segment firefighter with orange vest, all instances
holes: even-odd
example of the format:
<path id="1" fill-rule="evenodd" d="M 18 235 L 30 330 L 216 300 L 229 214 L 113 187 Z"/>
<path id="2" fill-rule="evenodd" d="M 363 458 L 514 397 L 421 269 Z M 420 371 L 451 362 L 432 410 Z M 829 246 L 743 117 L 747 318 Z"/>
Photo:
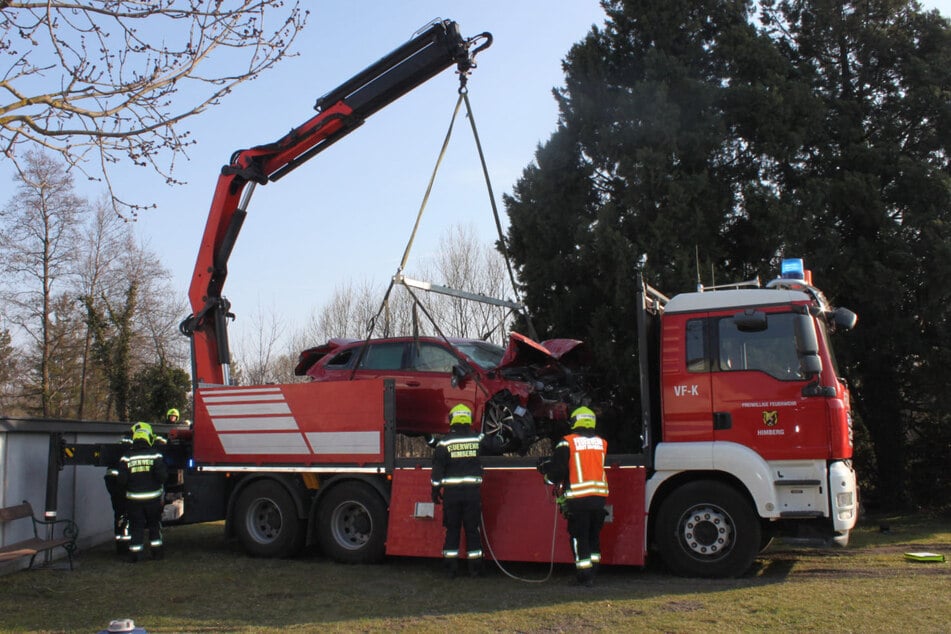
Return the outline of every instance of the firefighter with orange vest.
<path id="1" fill-rule="evenodd" d="M 466 538 L 466 551 L 464 555 L 470 576 L 480 576 L 482 572 L 482 553 L 480 536 L 482 467 L 481 459 L 483 436 L 471 430 L 472 412 L 465 404 L 458 404 L 449 411 L 450 432 L 436 444 L 431 480 L 433 504 L 443 503 L 443 522 L 446 532 L 442 553 L 449 578 L 454 578 L 458 571 L 460 554 L 460 532 L 464 527 Z"/>
<path id="2" fill-rule="evenodd" d="M 594 584 L 595 573 L 600 560 L 600 533 L 605 517 L 605 501 L 609 494 L 604 464 L 607 451 L 607 442 L 595 433 L 596 415 L 589 407 L 579 407 L 571 413 L 571 431 L 556 445 L 551 458 L 540 461 L 538 468 L 545 476 L 548 483 L 557 485 L 562 488 L 569 535 L 575 559 L 576 572 L 578 583 L 589 587 Z"/>
<path id="3" fill-rule="evenodd" d="M 131 526 L 131 538 L 128 550 L 128 562 L 135 563 L 144 551 L 144 539 L 146 528 L 149 533 L 151 555 L 153 559 L 162 559 L 164 554 L 161 527 L 161 519 L 163 507 L 164 487 L 167 477 L 167 469 L 162 453 L 155 448 L 156 437 L 148 423 L 139 422 L 133 425 L 132 446 L 121 458 L 118 469 L 118 486 L 125 492 L 126 510 Z"/>

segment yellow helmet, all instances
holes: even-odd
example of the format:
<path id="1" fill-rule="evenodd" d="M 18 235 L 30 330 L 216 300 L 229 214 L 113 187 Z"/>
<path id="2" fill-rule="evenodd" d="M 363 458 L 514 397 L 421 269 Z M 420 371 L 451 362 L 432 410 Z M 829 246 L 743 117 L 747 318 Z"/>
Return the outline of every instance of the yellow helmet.
<path id="1" fill-rule="evenodd" d="M 152 445 L 154 441 L 154 434 L 150 424 L 143 422 L 138 422 L 132 425 L 132 438 L 133 442 L 140 440 L 145 440 L 150 445 Z"/>
<path id="2" fill-rule="evenodd" d="M 449 421 L 450 425 L 463 424 L 472 424 L 472 412 L 470 408 L 463 404 L 458 404 L 452 408 L 449 413 Z"/>
<path id="3" fill-rule="evenodd" d="M 594 429 L 596 426 L 596 415 L 591 409 L 582 406 L 574 410 L 571 414 L 570 418 L 572 426 L 571 427 L 572 429 L 583 428 Z"/>
<path id="4" fill-rule="evenodd" d="M 176 408 L 172 408 L 167 411 L 166 415 L 166 419 L 167 419 L 172 416 L 175 416 L 176 418 L 180 418 L 180 414 L 179 412 Z"/>

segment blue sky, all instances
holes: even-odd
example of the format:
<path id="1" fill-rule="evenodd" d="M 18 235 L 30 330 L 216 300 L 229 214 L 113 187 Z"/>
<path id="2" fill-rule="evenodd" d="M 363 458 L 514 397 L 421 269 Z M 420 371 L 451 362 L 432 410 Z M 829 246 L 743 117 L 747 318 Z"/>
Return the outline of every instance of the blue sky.
<path id="1" fill-rule="evenodd" d="M 312 116 L 314 100 L 409 39 L 415 31 L 435 18 L 455 19 L 466 38 L 488 30 L 495 37 L 492 47 L 481 53 L 469 83 L 469 94 L 498 205 L 557 123 L 557 109 L 550 90 L 562 84 L 561 61 L 571 45 L 584 37 L 594 23 L 603 23 L 603 14 L 596 0 L 451 3 L 426 1 L 396 2 L 368 0 L 312 6 L 309 24 L 294 46 L 300 56 L 287 60 L 257 80 L 242 86 L 222 104 L 189 125 L 199 142 L 182 171 L 189 185 L 170 189 L 143 171 L 135 187 L 154 197 L 160 207 L 142 214 L 136 230 L 162 257 L 184 294 L 187 290 L 217 175 L 233 150 L 272 141 Z M 277 310 L 288 330 L 300 327 L 313 311 L 331 298 L 334 288 L 348 282 L 377 284 L 382 291 L 399 264 L 457 100 L 458 77 L 449 69 L 368 119 L 365 125 L 282 180 L 257 189 L 232 258 L 225 292 L 238 316 L 232 336 L 239 339 L 252 314 Z M 469 123 L 459 118 L 428 204 L 407 270 L 439 250 L 439 240 L 451 226 L 472 224 L 486 243 L 497 235 Z"/>
<path id="2" fill-rule="evenodd" d="M 179 160 L 175 174 L 188 184 L 171 188 L 147 169 L 122 168 L 116 173 L 120 193 L 155 202 L 159 207 L 142 213 L 134 229 L 141 240 L 160 255 L 183 299 L 187 291 L 217 175 L 234 150 L 273 141 L 314 115 L 314 100 L 409 39 L 415 31 L 435 18 L 455 19 L 466 37 L 488 30 L 495 37 L 492 47 L 482 53 L 469 83 L 469 93 L 498 206 L 505 222 L 501 200 L 533 158 L 537 145 L 547 140 L 557 123 L 557 109 L 550 90 L 563 84 L 562 60 L 572 45 L 582 39 L 604 16 L 597 0 L 483 0 L 467 3 L 425 0 L 352 0 L 338 3 L 310 2 L 310 22 L 293 47 L 298 56 L 284 61 L 257 80 L 241 86 L 223 102 L 185 125 L 198 143 L 189 150 L 189 161 Z M 258 313 L 281 315 L 285 331 L 301 329 L 312 312 L 328 301 L 337 285 L 368 282 L 384 288 L 398 266 L 457 100 L 458 78 L 449 69 L 370 118 L 365 125 L 282 180 L 257 189 L 230 264 L 230 274 L 224 290 L 239 318 L 232 330 L 233 341 L 254 325 L 251 318 Z M 406 272 L 440 250 L 440 238 L 453 226 L 472 225 L 486 244 L 496 239 L 496 229 L 469 124 L 460 118 L 429 202 Z M 951 0 L 923 2 L 951 16 Z M 82 194 L 97 198 L 100 192 L 92 188 Z"/>

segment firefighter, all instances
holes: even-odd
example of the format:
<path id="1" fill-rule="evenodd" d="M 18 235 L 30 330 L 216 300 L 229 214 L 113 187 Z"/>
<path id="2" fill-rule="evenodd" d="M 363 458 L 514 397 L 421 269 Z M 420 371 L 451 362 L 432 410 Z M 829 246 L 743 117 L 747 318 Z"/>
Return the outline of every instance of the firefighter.
<path id="1" fill-rule="evenodd" d="M 436 444 L 433 461 L 432 478 L 432 500 L 434 504 L 443 503 L 443 522 L 446 532 L 442 554 L 449 577 L 454 578 L 458 573 L 460 554 L 460 532 L 464 527 L 466 538 L 465 558 L 470 576 L 482 576 L 482 554 L 480 533 L 482 466 L 480 458 L 483 435 L 472 432 L 472 412 L 466 405 L 458 404 L 449 411 L 450 432 Z"/>
<path id="2" fill-rule="evenodd" d="M 121 459 L 119 465 L 118 484 L 125 493 L 126 510 L 130 521 L 131 538 L 128 551 L 128 562 L 135 563 L 144 552 L 144 539 L 146 528 L 149 533 L 150 551 L 153 559 L 162 559 L 164 555 L 163 543 L 161 531 L 161 518 L 163 506 L 164 484 L 167 478 L 167 470 L 162 453 L 154 447 L 156 439 L 150 424 L 141 422 L 133 425 L 132 446 Z"/>
<path id="3" fill-rule="evenodd" d="M 181 422 L 179 409 L 172 408 L 167 411 L 166 416 L 166 423 L 172 425 L 177 425 Z"/>
<path id="4" fill-rule="evenodd" d="M 104 477 L 105 486 L 110 497 L 113 514 L 114 537 L 117 554 L 122 555 L 127 553 L 130 539 L 129 524 L 126 509 L 125 491 L 120 486 L 118 480 L 119 474 L 120 456 L 110 457 Z M 122 446 L 123 454 L 127 451 L 132 444 L 131 434 L 121 437 L 119 442 Z"/>
<path id="5" fill-rule="evenodd" d="M 600 533 L 605 517 L 605 502 L 608 495 L 608 488 L 604 464 L 607 451 L 607 442 L 595 433 L 596 421 L 595 413 L 587 407 L 578 407 L 570 415 L 571 431 L 556 446 L 551 457 L 539 462 L 538 468 L 545 476 L 547 482 L 560 487 L 563 493 L 568 530 L 575 559 L 576 573 L 578 583 L 589 587 L 594 585 L 595 572 L 600 562 Z"/>

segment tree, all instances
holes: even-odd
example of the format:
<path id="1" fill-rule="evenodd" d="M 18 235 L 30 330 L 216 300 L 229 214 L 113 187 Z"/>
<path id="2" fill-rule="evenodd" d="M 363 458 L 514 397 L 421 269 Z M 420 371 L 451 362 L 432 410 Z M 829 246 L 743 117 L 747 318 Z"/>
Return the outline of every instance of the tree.
<path id="1" fill-rule="evenodd" d="M 116 416 L 121 420 L 129 420 L 133 340 L 135 336 L 133 325 L 133 319 L 139 299 L 137 282 L 131 282 L 121 302 L 114 302 L 103 296 L 101 303 L 91 296 L 82 297 L 82 301 L 86 311 L 86 322 L 92 335 L 92 350 L 93 356 L 105 374 L 109 387 L 109 406 L 107 410 L 107 417 Z"/>
<path id="2" fill-rule="evenodd" d="M 763 128 L 795 117 L 797 105 L 768 100 L 771 89 L 786 82 L 787 64 L 750 23 L 749 1 L 655 1 L 604 3 L 608 19 L 603 30 L 595 29 L 567 54 L 565 87 L 555 92 L 561 114 L 557 131 L 540 148 L 505 202 L 510 221 L 509 242 L 528 306 L 543 339 L 551 336 L 584 338 L 594 355 L 596 380 L 606 387 L 598 403 L 619 406 L 628 420 L 639 420 L 634 299 L 641 273 L 657 288 L 680 289 L 694 287 L 698 259 L 723 277 L 747 279 L 767 267 L 780 251 L 765 240 L 749 240 L 750 248 L 737 252 L 731 239 L 737 235 L 769 236 L 776 228 L 777 195 L 765 185 L 769 164 L 758 159 L 766 143 Z M 636 430 L 624 442 L 636 442 Z"/>
<path id="3" fill-rule="evenodd" d="M 876 0 L 865 2 L 766 2 L 765 22 L 783 52 L 823 104 L 819 119 L 804 134 L 798 163 L 781 184 L 808 226 L 824 227 L 823 231 L 800 232 L 789 241 L 816 262 L 826 292 L 861 315 L 860 327 L 843 343 L 839 356 L 854 386 L 855 408 L 869 432 L 877 469 L 874 489 L 866 492 L 866 500 L 887 507 L 902 507 L 913 501 L 934 505 L 934 485 L 943 481 L 924 475 L 942 473 L 951 457 L 947 386 L 949 380 L 951 305 L 951 182 L 949 156 L 951 145 L 951 27 L 938 13 L 923 14 L 917 4 L 901 0 Z M 909 487 L 911 474 L 928 478 L 929 487 Z M 944 501 L 951 499 L 951 488 L 944 478 Z"/>
<path id="4" fill-rule="evenodd" d="M 238 85 L 255 77 L 281 60 L 306 22 L 307 12 L 282 0 L 164 0 L 148 3 L 119 0 L 105 3 L 62 2 L 48 3 L 5 1 L 0 4 L 0 54 L 5 61 L 0 74 L 0 88 L 7 99 L 0 104 L 0 144 L 5 155 L 19 165 L 24 165 L 24 150 L 45 148 L 82 173 L 103 179 L 117 208 L 125 207 L 134 213 L 144 205 L 121 198 L 113 188 L 108 168 L 124 158 L 136 165 L 151 167 L 170 183 L 178 182 L 173 173 L 175 159 L 194 141 L 183 127 L 185 120 L 216 104 Z"/>
<path id="5" fill-rule="evenodd" d="M 45 155 L 33 150 L 27 152 L 22 170 L 18 172 L 16 193 L 0 215 L 0 269 L 3 273 L 2 297 L 8 319 L 35 344 L 38 356 L 38 388 L 42 416 L 50 416 L 52 393 L 50 378 L 53 341 L 53 302 L 59 288 L 68 286 L 74 260 L 77 226 L 87 209 L 85 202 L 74 194 L 72 175 L 64 165 Z"/>
<path id="6" fill-rule="evenodd" d="M 162 422 L 166 420 L 165 414 L 169 408 L 174 407 L 180 410 L 184 419 L 186 413 L 187 395 L 191 388 L 191 377 L 181 368 L 165 365 L 160 362 L 142 367 L 131 379 L 129 392 L 130 402 L 130 420 Z"/>
<path id="7" fill-rule="evenodd" d="M 555 93 L 561 113 L 558 128 L 538 152 L 505 202 L 510 221 L 509 242 L 530 311 L 544 335 L 574 336 L 588 341 L 615 401 L 636 421 L 637 375 L 632 304 L 638 276 L 670 292 L 691 288 L 696 281 L 733 281 L 774 275 L 780 255 L 804 257 L 817 272 L 817 283 L 838 303 L 857 310 L 860 328 L 835 342 L 845 374 L 853 380 L 854 405 L 872 443 L 873 483 L 879 491 L 865 499 L 896 507 L 908 499 L 908 461 L 925 473 L 940 473 L 951 457 L 947 426 L 949 369 L 951 185 L 949 170 L 951 67 L 948 22 L 936 13 L 923 14 L 916 3 L 902 0 L 760 2 L 761 27 L 753 23 L 755 4 L 742 1 L 605 1 L 608 22 L 570 50 L 565 63 L 565 87 Z M 907 452 L 928 445 L 931 454 Z"/>
<path id="8" fill-rule="evenodd" d="M 12 336 L 9 329 L 0 329 L 0 411 L 6 416 L 16 416 L 21 413 L 22 395 L 20 386 L 23 374 L 20 361 L 20 356 L 12 343 Z"/>

